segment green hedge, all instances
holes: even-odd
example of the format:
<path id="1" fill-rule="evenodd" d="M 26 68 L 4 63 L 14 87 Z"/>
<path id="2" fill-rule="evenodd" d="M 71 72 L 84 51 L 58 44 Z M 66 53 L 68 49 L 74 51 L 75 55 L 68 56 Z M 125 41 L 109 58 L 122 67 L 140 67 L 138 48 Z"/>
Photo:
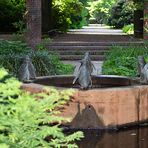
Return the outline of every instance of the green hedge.
<path id="1" fill-rule="evenodd" d="M 103 65 L 103 74 L 112 75 L 132 76 L 134 76 L 132 77 L 138 76 L 138 66 L 137 59 L 139 55 L 144 55 L 147 61 L 148 59 L 148 47 L 147 45 L 143 46 L 137 46 L 135 47 L 128 45 L 128 47 L 112 47 L 112 48 L 106 56 L 106 59 Z"/>

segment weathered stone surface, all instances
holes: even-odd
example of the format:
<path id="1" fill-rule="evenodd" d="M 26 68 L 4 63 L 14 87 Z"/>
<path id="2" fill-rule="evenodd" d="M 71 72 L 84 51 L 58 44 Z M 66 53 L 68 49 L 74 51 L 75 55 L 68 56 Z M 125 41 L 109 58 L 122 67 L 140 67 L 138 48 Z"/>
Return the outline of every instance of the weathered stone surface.
<path id="1" fill-rule="evenodd" d="M 126 77 L 110 75 L 92 75 L 92 80 L 93 88 L 99 88 L 106 87 L 104 88 L 114 87 L 129 86 L 135 84 L 139 84 L 139 80 L 135 79 L 136 80 L 131 80 L 130 78 Z M 43 85 L 59 87 L 68 88 L 79 88 L 79 85 L 77 81 L 75 85 L 71 84 L 73 83 L 74 76 L 72 75 L 58 75 L 54 76 L 49 76 L 37 77 L 34 81 L 34 83 Z"/>
<path id="2" fill-rule="evenodd" d="M 63 107 L 61 115 L 62 116 L 69 118 L 72 122 L 67 124 L 69 125 L 73 128 L 104 128 L 109 127 L 120 126 L 128 124 L 133 124 L 148 121 L 148 85 L 143 85 L 141 86 L 134 86 L 115 88 L 110 88 L 94 89 L 85 91 L 77 90 L 76 91 L 69 103 L 65 104 Z M 34 84 L 26 84 L 22 86 L 25 90 L 33 92 L 40 92 L 44 88 L 40 85 Z"/>
<path id="3" fill-rule="evenodd" d="M 129 123 L 137 122 L 138 121 L 137 108 L 137 100 L 139 93 L 139 89 L 137 88 L 113 88 L 109 89 L 99 89 L 84 91 L 77 91 L 74 96 L 74 102 L 71 104 L 73 104 L 72 107 L 70 102 L 68 107 L 67 105 L 62 114 L 62 115 L 68 117 L 72 117 L 77 114 L 77 110 L 78 110 L 75 104 L 78 102 L 80 103 L 80 112 L 85 109 L 85 104 L 88 104 L 93 106 L 99 118 L 105 127 L 108 126 L 112 126 L 121 125 Z M 72 110 L 76 112 L 73 115 L 71 114 L 68 115 L 69 110 Z M 80 120 L 76 121 L 79 122 L 79 121 Z M 86 122 L 88 122 L 87 119 Z"/>
<path id="4" fill-rule="evenodd" d="M 139 103 L 139 119 L 140 121 L 144 121 L 148 120 L 148 86 L 143 86 L 143 87 L 138 89 L 140 89 L 140 95 L 139 93 L 140 97 L 138 98 L 140 98 Z"/>
<path id="5" fill-rule="evenodd" d="M 27 83 L 29 84 L 24 84 L 21 86 L 21 90 L 22 89 L 31 93 L 39 93 L 44 92 L 44 88 L 43 85 L 36 84 L 32 83 Z"/>

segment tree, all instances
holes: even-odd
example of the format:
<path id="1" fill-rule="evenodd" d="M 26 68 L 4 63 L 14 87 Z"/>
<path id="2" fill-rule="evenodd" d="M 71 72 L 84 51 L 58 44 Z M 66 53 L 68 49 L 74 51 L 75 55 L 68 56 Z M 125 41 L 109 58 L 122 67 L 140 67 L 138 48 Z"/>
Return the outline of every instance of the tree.
<path id="1" fill-rule="evenodd" d="M 99 23 L 107 23 L 107 21 L 110 15 L 109 10 L 110 12 L 110 10 L 113 5 L 114 4 L 118 1 L 116 0 L 96 0 L 98 1 L 89 2 L 89 7 L 88 7 L 91 17 L 94 17 L 98 22 Z"/>

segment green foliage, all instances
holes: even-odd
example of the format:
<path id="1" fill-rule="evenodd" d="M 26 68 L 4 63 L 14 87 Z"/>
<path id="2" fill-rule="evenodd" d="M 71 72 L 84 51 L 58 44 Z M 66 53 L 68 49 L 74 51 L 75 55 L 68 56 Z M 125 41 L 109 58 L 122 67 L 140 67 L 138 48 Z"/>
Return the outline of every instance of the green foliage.
<path id="1" fill-rule="evenodd" d="M 72 22 L 70 26 L 69 25 L 69 29 L 74 29 L 81 28 L 85 25 L 88 25 L 88 18 L 89 20 L 88 10 L 87 9 L 83 7 L 82 11 L 80 12 L 82 13 L 77 12 L 77 16 L 75 12 L 75 15 L 72 15 L 71 13 L 71 22 Z"/>
<path id="2" fill-rule="evenodd" d="M 98 0 L 96 1 L 92 1 L 88 2 L 89 6 L 87 7 L 91 16 L 91 17 L 96 19 L 98 23 L 107 23 L 108 19 L 110 15 L 109 9 L 110 10 L 112 6 L 112 5 L 116 3 L 118 1 L 116 0 Z"/>
<path id="3" fill-rule="evenodd" d="M 129 24 L 131 25 L 125 25 L 122 29 L 124 33 L 130 34 L 134 34 L 134 24 Z"/>
<path id="4" fill-rule="evenodd" d="M 110 51 L 106 56 L 106 60 L 103 65 L 103 74 L 112 75 L 132 76 L 136 76 L 138 75 L 137 66 L 137 57 L 140 55 L 144 55 L 147 60 L 148 56 L 148 47 L 147 45 L 143 46 L 137 46 L 135 47 L 127 45 L 129 46 L 127 47 L 113 47 Z"/>
<path id="5" fill-rule="evenodd" d="M 14 22 L 13 25 L 17 30 L 13 35 L 13 40 L 15 41 L 19 41 L 26 42 L 26 34 L 27 30 L 26 27 L 27 27 L 25 22 L 21 20 L 17 21 L 19 22 Z"/>
<path id="6" fill-rule="evenodd" d="M 0 146 L 4 148 L 48 148 L 46 147 L 55 148 L 65 147 L 70 148 L 76 148 L 77 146 L 73 142 L 83 137 L 82 132 L 78 132 L 68 136 L 64 135 L 61 128 L 59 128 L 59 124 L 66 120 L 63 118 L 58 116 L 59 111 L 57 109 L 61 107 L 68 99 L 69 101 L 69 96 L 73 94 L 73 91 L 71 90 L 58 91 L 52 88 L 46 90 L 48 94 L 30 94 L 20 90 L 21 83 L 14 79 L 8 76 L 7 72 L 0 68 Z M 56 122 L 58 124 L 51 124 Z"/>
<path id="7" fill-rule="evenodd" d="M 82 3 L 77 0 L 60 0 L 62 1 L 57 0 L 53 0 L 53 4 L 52 11 L 54 18 L 53 27 L 62 31 L 67 31 L 67 29 L 74 28 L 81 28 L 82 26 L 87 24 L 88 11 L 86 9 Z"/>
<path id="8" fill-rule="evenodd" d="M 17 54 L 23 53 L 26 54 L 30 52 L 28 51 L 32 50 L 28 47 L 27 47 L 26 43 L 23 43 L 19 41 L 12 41 L 0 40 L 0 55 Z"/>
<path id="9" fill-rule="evenodd" d="M 61 31 L 65 32 L 70 28 L 80 28 L 88 23 L 88 19 L 89 15 L 87 10 L 85 7 L 87 0 L 59 0 L 52 0 L 52 15 L 54 20 L 51 26 L 53 27 L 50 29 L 57 29 Z M 24 32 L 24 22 L 25 4 L 25 0 L 1 0 L 0 3 L 0 27 L 2 30 L 0 31 L 13 31 L 17 29 L 18 30 L 22 32 Z"/>
<path id="10" fill-rule="evenodd" d="M 16 29 L 18 29 L 18 32 L 16 33 L 21 34 L 22 34 L 26 33 L 25 24 L 23 21 L 19 20 L 18 22 L 14 22 L 13 24 Z"/>
<path id="11" fill-rule="evenodd" d="M 18 21 L 23 19 L 23 14 L 25 10 L 25 0 L 0 0 L 0 23 L 1 21 L 0 26 L 0 31 L 10 31 L 14 30 L 15 27 L 13 25 L 14 22 L 18 22 Z"/>
<path id="12" fill-rule="evenodd" d="M 134 4 L 135 10 L 143 10 L 144 8 L 144 1 L 143 0 L 141 1 L 137 0 L 133 2 L 135 3 Z"/>
<path id="13" fill-rule="evenodd" d="M 108 21 L 108 25 L 113 26 L 115 28 L 121 28 L 126 25 L 133 23 L 134 11 L 135 10 L 134 3 L 132 1 L 120 0 L 117 2 L 119 3 L 117 3 L 111 8 L 110 13 L 111 14 Z"/>
<path id="14" fill-rule="evenodd" d="M 40 76 L 52 75 L 59 74 L 69 74 L 73 72 L 74 67 L 71 65 L 64 65 L 59 59 L 58 55 L 51 53 L 44 49 L 40 50 L 41 49 L 37 50 L 34 51 L 29 48 L 28 48 L 26 44 L 19 41 L 0 41 L 0 66 L 5 68 L 6 69 L 12 74 L 16 76 L 17 76 L 19 68 L 25 55 L 29 55 L 32 59 L 32 61 L 37 71 L 37 75 Z"/>

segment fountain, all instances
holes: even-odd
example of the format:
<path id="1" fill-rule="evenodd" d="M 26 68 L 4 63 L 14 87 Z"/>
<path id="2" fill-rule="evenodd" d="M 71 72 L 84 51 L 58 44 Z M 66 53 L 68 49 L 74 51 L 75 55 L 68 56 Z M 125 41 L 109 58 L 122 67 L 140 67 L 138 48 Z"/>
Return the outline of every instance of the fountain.
<path id="1" fill-rule="evenodd" d="M 45 86 L 53 86 L 59 89 L 67 89 L 71 88 L 75 90 L 75 92 L 70 101 L 66 104 L 65 104 L 61 110 L 61 116 L 70 118 L 70 122 L 63 124 L 70 128 L 85 129 L 91 128 L 92 129 L 98 129 L 115 128 L 133 125 L 148 122 L 148 85 L 140 85 L 140 79 L 132 79 L 127 77 L 107 75 L 91 75 L 94 67 L 91 62 L 90 57 L 87 52 L 84 57 L 78 70 L 79 70 L 76 76 L 70 75 L 66 75 L 38 77 L 30 83 L 23 84 L 22 88 L 33 93 L 42 92 Z M 146 74 L 143 76 L 146 77 L 147 71 L 142 70 L 147 66 L 143 66 L 140 74 L 142 73 Z"/>

